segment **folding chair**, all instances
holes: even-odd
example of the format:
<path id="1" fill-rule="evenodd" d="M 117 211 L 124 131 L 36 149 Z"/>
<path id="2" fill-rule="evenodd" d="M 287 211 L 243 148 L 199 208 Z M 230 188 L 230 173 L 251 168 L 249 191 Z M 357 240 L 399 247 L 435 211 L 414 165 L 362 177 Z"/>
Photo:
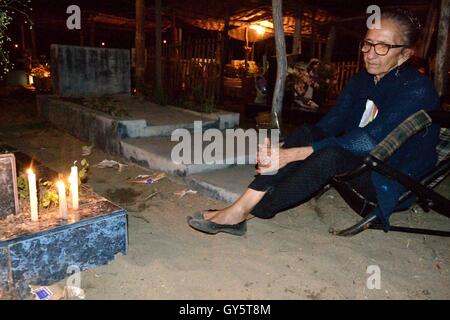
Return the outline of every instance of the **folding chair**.
<path id="1" fill-rule="evenodd" d="M 412 115 L 395 129 L 380 143 L 374 148 L 361 166 L 353 171 L 334 177 L 329 185 L 334 187 L 352 209 L 362 217 L 361 221 L 346 229 L 338 231 L 330 229 L 330 233 L 340 236 L 353 236 L 367 229 L 374 229 L 383 230 L 383 225 L 374 213 L 375 203 L 367 199 L 351 186 L 350 180 L 368 170 L 372 170 L 389 177 L 406 187 L 407 191 L 400 197 L 395 212 L 407 210 L 411 205 L 411 197 L 417 197 L 415 203 L 428 213 L 431 209 L 440 214 L 450 218 L 450 200 L 433 190 L 439 184 L 450 174 L 450 112 L 444 111 L 436 111 L 426 112 L 422 110 Z M 418 181 L 402 173 L 386 164 L 390 156 L 413 135 L 418 134 L 432 123 L 441 126 L 440 141 L 437 147 L 438 161 L 434 168 Z M 423 229 L 398 226 L 392 225 L 389 230 L 402 232 L 450 237 L 450 231 Z"/>

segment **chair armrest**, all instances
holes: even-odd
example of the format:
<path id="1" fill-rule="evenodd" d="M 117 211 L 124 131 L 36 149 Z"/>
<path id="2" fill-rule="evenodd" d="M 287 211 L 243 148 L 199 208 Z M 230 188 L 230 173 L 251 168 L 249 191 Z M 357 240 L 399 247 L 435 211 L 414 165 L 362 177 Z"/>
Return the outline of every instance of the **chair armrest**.
<path id="1" fill-rule="evenodd" d="M 381 161 L 385 161 L 387 159 L 404 143 L 411 137 L 425 128 L 431 125 L 432 121 L 431 117 L 424 110 L 420 110 L 409 117 L 405 120 L 396 128 L 381 141 L 370 153 L 371 156 Z"/>

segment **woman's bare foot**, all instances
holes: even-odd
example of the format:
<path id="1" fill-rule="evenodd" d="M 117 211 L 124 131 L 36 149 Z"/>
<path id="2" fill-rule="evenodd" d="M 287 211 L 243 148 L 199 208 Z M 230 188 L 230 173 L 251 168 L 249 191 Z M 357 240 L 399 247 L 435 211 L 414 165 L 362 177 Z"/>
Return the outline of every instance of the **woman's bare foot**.
<path id="1" fill-rule="evenodd" d="M 242 210 L 233 206 L 219 210 L 215 211 L 206 211 L 202 214 L 205 220 L 209 220 L 215 223 L 220 224 L 231 224 L 229 225 L 237 224 L 245 220 L 246 220 L 247 214 Z"/>
<path id="2" fill-rule="evenodd" d="M 219 224 L 237 224 L 245 220 L 250 212 L 255 206 L 262 198 L 266 192 L 261 191 L 257 191 L 252 189 L 247 188 L 237 201 L 236 201 L 230 206 L 220 210 L 214 211 L 205 211 L 203 214 L 204 219 Z"/>

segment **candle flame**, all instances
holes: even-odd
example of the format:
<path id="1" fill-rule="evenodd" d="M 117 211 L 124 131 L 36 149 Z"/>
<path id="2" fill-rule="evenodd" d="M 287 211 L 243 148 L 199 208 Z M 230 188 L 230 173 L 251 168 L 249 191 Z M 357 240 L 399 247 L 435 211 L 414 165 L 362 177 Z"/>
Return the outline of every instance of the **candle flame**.
<path id="1" fill-rule="evenodd" d="M 32 168 L 30 168 L 27 170 L 27 174 L 33 174 L 33 172 Z"/>

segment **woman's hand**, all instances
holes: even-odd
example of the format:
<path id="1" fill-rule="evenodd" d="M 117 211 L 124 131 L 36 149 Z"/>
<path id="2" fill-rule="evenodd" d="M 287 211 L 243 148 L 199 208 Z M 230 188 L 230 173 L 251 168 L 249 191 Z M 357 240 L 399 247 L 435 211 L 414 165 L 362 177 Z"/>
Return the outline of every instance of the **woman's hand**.
<path id="1" fill-rule="evenodd" d="M 287 165 L 289 163 L 303 160 L 313 153 L 312 147 L 308 146 L 309 147 L 287 148 L 288 149 L 280 148 L 271 148 L 270 143 L 265 141 L 265 144 L 259 146 L 258 150 L 257 159 L 257 167 L 256 172 L 260 174 L 266 174 L 270 172 L 275 172 Z"/>

